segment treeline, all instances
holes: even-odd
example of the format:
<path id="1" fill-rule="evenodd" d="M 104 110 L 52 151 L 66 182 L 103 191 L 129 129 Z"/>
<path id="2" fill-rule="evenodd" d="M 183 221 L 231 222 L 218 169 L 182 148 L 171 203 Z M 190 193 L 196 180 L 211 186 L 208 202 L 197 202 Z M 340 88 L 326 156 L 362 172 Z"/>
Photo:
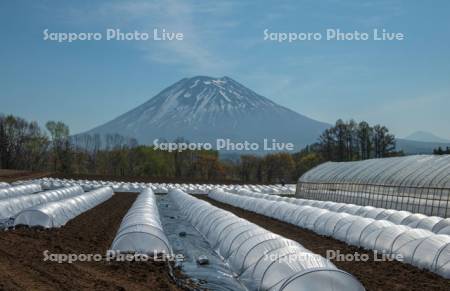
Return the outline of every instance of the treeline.
<path id="1" fill-rule="evenodd" d="M 172 152 L 157 150 L 147 146 L 139 146 L 135 139 L 127 138 L 117 134 L 97 135 L 85 135 L 71 136 L 69 127 L 61 122 L 50 121 L 46 123 L 46 131 L 42 130 L 36 122 L 28 122 L 20 117 L 0 115 L 0 167 L 4 169 L 13 169 L 33 171 L 49 171 L 62 174 L 81 174 L 115 176 L 146 176 L 168 178 L 187 178 L 208 180 L 223 179 L 232 179 L 238 176 L 236 165 L 221 162 L 217 151 L 194 151 Z"/>
<path id="2" fill-rule="evenodd" d="M 113 134 L 103 136 L 97 135 L 70 135 L 69 127 L 63 123 L 51 121 L 46 124 L 46 130 L 42 130 L 36 122 L 29 122 L 19 117 L 0 115 L 0 168 L 36 171 L 49 171 L 62 174 L 95 175 L 126 177 L 141 177 L 166 178 L 219 181 L 240 181 L 246 183 L 274 183 L 293 182 L 306 171 L 317 165 L 326 161 L 348 161 L 391 156 L 403 154 L 395 151 L 395 138 L 386 127 L 379 125 L 371 126 L 365 122 L 357 123 L 353 121 L 345 122 L 338 120 L 334 126 L 324 131 L 317 142 L 294 154 L 284 153 L 274 153 L 263 156 L 253 155 L 243 155 L 237 160 L 220 160 L 218 151 L 210 150 L 171 152 L 155 149 L 150 146 L 139 145 L 135 139 Z"/>
<path id="3" fill-rule="evenodd" d="M 49 139 L 36 122 L 28 122 L 22 118 L 11 116 L 6 116 L 0 115 L 0 167 L 3 169 L 17 169 L 34 171 L 46 168 L 48 161 L 48 151 L 50 143 Z"/>
<path id="4" fill-rule="evenodd" d="M 389 133 L 387 127 L 380 125 L 371 126 L 365 121 L 358 123 L 353 120 L 346 122 L 338 120 L 334 126 L 324 131 L 319 138 L 319 149 L 325 160 L 330 161 L 346 161 L 363 160 L 371 158 L 381 158 L 400 154 L 395 151 L 396 144 L 395 136 Z"/>
<path id="5" fill-rule="evenodd" d="M 326 161 L 352 161 L 402 155 L 404 153 L 395 151 L 395 136 L 389 133 L 389 130 L 385 126 L 379 125 L 371 126 L 365 121 L 358 123 L 353 120 L 346 122 L 338 120 L 335 125 L 324 131 L 321 135 L 318 142 L 305 148 L 299 152 L 292 155 L 284 153 L 262 157 L 254 156 L 241 156 L 241 180 L 250 182 L 253 181 L 263 182 L 284 180 L 289 181 L 294 181 L 304 173 L 310 169 Z"/>
<path id="6" fill-rule="evenodd" d="M 450 154 L 450 147 L 446 147 L 446 149 L 443 149 L 443 148 L 439 146 L 439 147 L 433 150 L 433 154 L 436 155 L 443 155 Z"/>
<path id="7" fill-rule="evenodd" d="M 173 178 L 190 178 L 194 180 L 217 180 L 230 179 L 233 177 L 227 177 L 228 172 L 225 165 L 221 163 L 218 156 L 218 152 L 214 151 L 195 151 L 171 152 L 156 150 L 152 147 L 139 145 L 131 146 L 126 143 L 108 149 L 102 148 L 97 148 L 94 150 L 88 150 L 80 147 L 73 151 L 74 160 L 73 160 L 71 172 L 75 174 L 86 174 L 125 177 L 139 177 L 143 176 L 150 177 Z"/>
<path id="8" fill-rule="evenodd" d="M 295 172 L 295 161 L 293 155 L 286 153 L 276 153 L 274 154 L 269 154 L 265 156 L 245 155 L 241 156 L 240 159 L 239 168 L 240 180 L 245 183 L 250 183 L 254 182 L 261 183 L 283 183 L 295 180 L 294 174 Z"/>

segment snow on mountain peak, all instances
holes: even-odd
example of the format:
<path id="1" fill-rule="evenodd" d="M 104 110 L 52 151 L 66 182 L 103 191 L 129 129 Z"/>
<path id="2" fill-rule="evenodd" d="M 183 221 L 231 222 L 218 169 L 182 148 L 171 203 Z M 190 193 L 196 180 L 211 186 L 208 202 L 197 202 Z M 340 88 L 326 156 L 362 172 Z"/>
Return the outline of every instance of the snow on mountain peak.
<path id="1" fill-rule="evenodd" d="M 205 76 L 197 76 L 190 78 L 185 78 L 168 87 L 145 103 L 107 123 L 92 130 L 88 133 L 112 133 L 116 132 L 128 136 L 135 136 L 139 141 L 151 142 L 153 138 L 163 138 L 173 139 L 177 137 L 200 141 L 209 140 L 214 137 L 244 137 L 249 139 L 271 137 L 289 137 L 299 141 L 297 145 L 313 142 L 320 132 L 329 125 L 315 121 L 275 103 L 251 90 L 229 77 L 216 78 Z"/>
<path id="2" fill-rule="evenodd" d="M 172 116 L 176 114 L 183 123 L 191 124 L 205 121 L 215 123 L 214 115 L 236 116 L 259 110 L 265 111 L 268 107 L 272 108 L 278 106 L 267 98 L 261 96 L 230 78 L 225 76 L 220 78 L 216 78 L 204 76 L 198 76 L 190 78 L 185 78 L 164 90 L 145 104 L 145 114 L 152 125 L 160 126 L 173 121 Z"/>

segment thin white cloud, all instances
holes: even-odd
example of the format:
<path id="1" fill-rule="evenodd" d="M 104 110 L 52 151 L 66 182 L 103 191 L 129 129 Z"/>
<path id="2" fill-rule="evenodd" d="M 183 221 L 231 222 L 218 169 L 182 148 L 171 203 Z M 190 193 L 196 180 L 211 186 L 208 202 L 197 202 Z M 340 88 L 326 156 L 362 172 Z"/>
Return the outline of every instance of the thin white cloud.
<path id="1" fill-rule="evenodd" d="M 182 32 L 185 40 L 179 41 L 166 41 L 137 43 L 138 48 L 143 52 L 145 59 L 165 64 L 179 65 L 185 72 L 194 74 L 203 72 L 209 74 L 223 74 L 231 69 L 235 64 L 218 53 L 214 47 L 214 33 L 222 29 L 230 29 L 240 24 L 236 21 L 231 21 L 225 17 L 232 11 L 233 2 L 226 2 L 222 3 L 178 1 L 168 0 L 169 1 L 154 2 L 140 1 L 107 3 L 99 8 L 100 14 L 119 21 L 128 22 L 128 26 L 151 32 L 154 28 L 165 29 L 172 32 Z M 225 18 L 223 22 L 215 22 L 214 26 L 202 24 L 202 19 L 206 14 L 210 17 Z"/>
<path id="2" fill-rule="evenodd" d="M 239 26 L 241 22 L 233 17 L 233 11 L 244 4 L 236 1 L 211 2 L 201 1 L 178 1 L 174 0 L 156 1 L 133 0 L 129 1 L 94 3 L 81 7 L 77 6 L 67 6 L 62 9 L 42 4 L 42 10 L 58 15 L 63 22 L 78 29 L 101 30 L 107 28 L 119 28 L 123 32 L 135 30 L 152 33 L 154 28 L 163 29 L 172 32 L 182 32 L 184 36 L 184 41 L 135 41 L 130 43 L 140 51 L 144 60 L 176 66 L 175 70 L 181 71 L 185 74 L 200 74 L 221 75 L 233 70 L 238 63 L 226 58 L 220 53 L 222 40 L 218 39 L 217 35 L 228 30 L 232 30 Z"/>

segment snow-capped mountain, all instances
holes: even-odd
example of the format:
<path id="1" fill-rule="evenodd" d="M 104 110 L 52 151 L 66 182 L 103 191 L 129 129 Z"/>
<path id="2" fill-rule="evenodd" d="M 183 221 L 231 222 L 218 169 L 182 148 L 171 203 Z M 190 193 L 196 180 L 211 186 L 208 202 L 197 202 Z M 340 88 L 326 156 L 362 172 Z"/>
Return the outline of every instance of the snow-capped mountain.
<path id="1" fill-rule="evenodd" d="M 215 78 L 203 76 L 183 79 L 170 86 L 145 103 L 107 123 L 86 132 L 88 134 L 98 134 L 118 133 L 122 135 L 137 138 L 140 143 L 152 144 L 155 139 L 164 139 L 172 141 L 180 137 L 191 142 L 209 142 L 215 144 L 216 140 L 229 138 L 234 142 L 242 142 L 246 141 L 262 143 L 264 138 L 273 139 L 282 142 L 293 142 L 297 150 L 307 144 L 315 142 L 320 133 L 330 125 L 309 118 L 277 104 L 247 88 L 229 77 Z"/>

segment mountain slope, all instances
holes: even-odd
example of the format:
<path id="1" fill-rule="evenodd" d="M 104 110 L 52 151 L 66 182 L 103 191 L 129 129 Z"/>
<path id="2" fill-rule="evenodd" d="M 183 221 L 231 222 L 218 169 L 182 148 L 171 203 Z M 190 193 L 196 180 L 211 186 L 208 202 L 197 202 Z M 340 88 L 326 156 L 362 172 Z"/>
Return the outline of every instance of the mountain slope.
<path id="1" fill-rule="evenodd" d="M 421 142 L 444 143 L 450 143 L 450 140 L 445 139 L 437 136 L 432 133 L 424 131 L 417 131 L 413 133 L 404 138 L 404 139 L 409 140 Z"/>
<path id="2" fill-rule="evenodd" d="M 114 133 L 137 138 L 140 143 L 149 144 L 153 143 L 154 139 L 166 139 L 171 142 L 178 137 L 182 137 L 191 142 L 209 142 L 215 145 L 217 139 L 228 138 L 235 142 L 242 142 L 246 141 L 262 143 L 264 138 L 285 142 L 292 142 L 297 149 L 316 141 L 320 133 L 330 125 L 309 118 L 277 104 L 247 88 L 228 77 L 214 78 L 203 76 L 199 76 L 181 80 L 167 88 L 145 103 L 113 120 L 91 130 L 87 134 L 109 134 Z"/>
<path id="3" fill-rule="evenodd" d="M 443 150 L 450 146 L 450 142 L 445 143 L 435 142 L 427 142 L 419 141 L 404 139 L 396 139 L 396 148 L 397 150 L 401 150 L 406 154 L 410 155 L 411 154 L 432 154 L 434 149 L 436 149 L 440 146 Z"/>

